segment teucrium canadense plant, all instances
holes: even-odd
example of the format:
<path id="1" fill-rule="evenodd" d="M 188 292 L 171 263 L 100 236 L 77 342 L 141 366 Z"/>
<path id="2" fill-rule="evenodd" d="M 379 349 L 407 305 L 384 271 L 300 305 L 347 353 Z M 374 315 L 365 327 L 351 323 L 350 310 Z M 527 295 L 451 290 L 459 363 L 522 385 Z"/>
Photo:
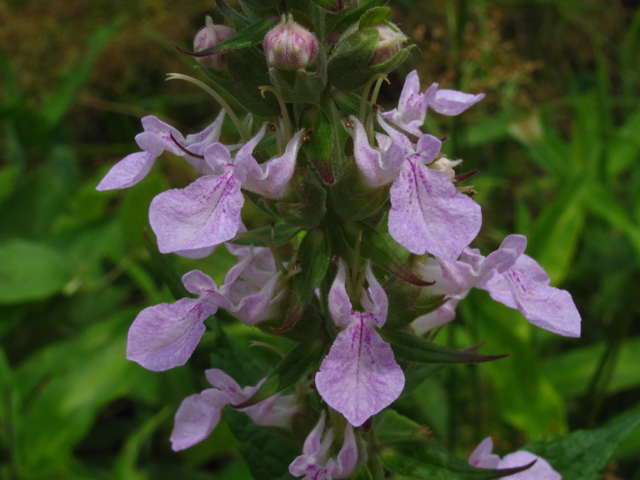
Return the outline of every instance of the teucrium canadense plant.
<path id="1" fill-rule="evenodd" d="M 391 11 L 376 0 L 359 7 L 358 2 L 307 0 L 280 2 L 242 0 L 243 15 L 219 0 L 217 4 L 230 26 L 214 25 L 210 18 L 195 37 L 193 55 L 205 81 L 174 73 L 168 79 L 182 79 L 205 89 L 223 109 L 204 131 L 186 136 L 153 116 L 142 118 L 143 132 L 135 137 L 141 150 L 124 158 L 107 173 L 97 190 L 123 189 L 142 181 L 164 150 L 185 158 L 201 176 L 185 188 L 166 191 L 152 200 L 148 216 L 160 251 L 198 259 L 209 255 L 220 246 L 239 259 L 220 286 L 198 269 L 169 284 L 177 302 L 145 308 L 128 331 L 127 358 L 152 371 L 164 371 L 187 363 L 205 331 L 205 319 L 222 309 L 245 325 L 297 341 L 278 366 L 257 382 L 242 374 L 251 366 L 204 371 L 211 388 L 185 398 L 177 412 L 171 442 L 176 452 L 206 439 L 225 413 L 256 478 L 285 478 L 291 475 L 308 479 L 383 478 L 385 469 L 411 477 L 464 479 L 515 478 L 558 479 L 562 477 L 547 461 L 523 450 L 501 458 L 491 453 L 491 438 L 482 442 L 466 463 L 431 440 L 408 434 L 385 439 L 385 410 L 410 384 L 412 389 L 445 364 L 493 361 L 503 356 L 476 353 L 477 348 L 459 351 L 431 342 L 431 331 L 454 319 L 456 305 L 473 287 L 487 290 L 493 299 L 517 310 L 534 325 L 566 337 L 580 336 L 580 317 L 569 293 L 549 286 L 550 278 L 534 259 L 525 254 L 526 237 L 510 234 L 498 249 L 486 256 L 469 247 L 481 229 L 482 215 L 471 187 L 463 184 L 471 175 L 454 171 L 462 161 L 449 159 L 441 151 L 442 140 L 422 131 L 428 110 L 440 115 L 458 115 L 485 97 L 431 86 L 422 92 L 416 71 L 407 76 L 397 108 L 386 112 L 376 103 L 381 84 L 408 57 L 407 37 L 388 18 Z M 257 230 L 247 231 L 240 217 L 246 198 L 267 212 L 275 220 Z M 224 146 L 219 140 L 225 114 L 237 129 L 237 144 Z M 411 254 L 405 263 L 383 234 L 385 224 L 392 239 Z M 233 111 L 223 98 L 232 96 L 247 112 Z M 162 266 L 163 257 L 155 253 L 154 260 Z"/>

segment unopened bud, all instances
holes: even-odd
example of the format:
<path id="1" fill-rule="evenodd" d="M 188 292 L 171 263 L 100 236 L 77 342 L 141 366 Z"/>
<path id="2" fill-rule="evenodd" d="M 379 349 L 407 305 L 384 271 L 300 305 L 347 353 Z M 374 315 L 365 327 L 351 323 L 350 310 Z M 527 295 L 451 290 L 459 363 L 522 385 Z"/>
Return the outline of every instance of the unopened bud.
<path id="1" fill-rule="evenodd" d="M 268 32 L 264 39 L 264 48 L 269 65 L 278 69 L 285 70 L 295 70 L 302 69 L 315 63 L 318 52 L 318 42 L 314 34 L 295 22 L 290 15 L 286 20 L 284 16 L 282 21 Z"/>
<path id="2" fill-rule="evenodd" d="M 194 39 L 194 51 L 197 52 L 210 48 L 234 36 L 237 33 L 233 29 L 223 25 L 214 25 L 210 17 L 207 17 L 206 26 L 198 32 Z M 226 69 L 226 60 L 224 52 L 203 57 L 197 57 L 198 62 L 206 66 L 218 70 Z"/>
<path id="3" fill-rule="evenodd" d="M 407 38 L 397 27 L 387 22 L 384 24 L 377 25 L 374 27 L 378 30 L 379 34 L 378 42 L 375 49 L 374 54 L 370 61 L 369 65 L 377 65 L 383 63 L 391 58 L 401 50 L 403 43 L 407 41 Z"/>

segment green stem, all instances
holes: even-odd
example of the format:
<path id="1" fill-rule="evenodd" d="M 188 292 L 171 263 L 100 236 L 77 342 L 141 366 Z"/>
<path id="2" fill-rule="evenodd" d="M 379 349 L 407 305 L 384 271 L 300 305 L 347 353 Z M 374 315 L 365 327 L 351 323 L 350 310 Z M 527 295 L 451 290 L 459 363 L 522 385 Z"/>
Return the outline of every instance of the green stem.
<path id="1" fill-rule="evenodd" d="M 388 76 L 385 74 L 376 74 L 370 78 L 363 88 L 360 106 L 359 117 L 360 122 L 365 126 L 366 116 L 366 109 L 367 101 L 371 87 L 375 81 L 386 78 Z"/>
<path id="2" fill-rule="evenodd" d="M 354 250 L 354 255 L 350 279 L 352 294 L 355 300 L 358 298 L 356 288 L 357 288 L 357 284 L 359 268 L 360 252 L 362 236 L 362 232 L 363 231 L 359 230 L 357 235 L 356 242 Z"/>
<path id="3" fill-rule="evenodd" d="M 178 79 L 183 80 L 198 86 L 208 93 L 219 103 L 229 116 L 234 124 L 244 142 L 247 142 L 250 138 L 243 125 L 229 105 L 221 96 L 210 87 L 201 81 L 189 76 L 176 73 L 169 73 L 166 80 L 173 80 Z"/>

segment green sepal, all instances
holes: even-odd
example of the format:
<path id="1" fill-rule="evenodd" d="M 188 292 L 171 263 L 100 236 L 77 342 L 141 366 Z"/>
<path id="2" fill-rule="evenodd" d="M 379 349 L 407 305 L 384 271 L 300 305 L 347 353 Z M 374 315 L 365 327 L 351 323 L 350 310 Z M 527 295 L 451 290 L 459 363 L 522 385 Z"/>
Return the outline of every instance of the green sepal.
<path id="1" fill-rule="evenodd" d="M 296 266 L 302 270 L 295 274 L 291 280 L 291 298 L 287 315 L 283 324 L 276 332 L 285 332 L 293 327 L 297 323 L 305 308 L 320 285 L 326 273 L 330 263 L 330 251 L 328 238 L 323 230 L 311 230 L 306 234 L 301 243 L 296 260 Z"/>
<path id="2" fill-rule="evenodd" d="M 307 304 L 297 322 L 290 329 L 282 330 L 282 326 L 289 312 L 290 302 L 291 297 L 290 290 L 286 290 L 284 297 L 278 306 L 280 311 L 276 317 L 259 323 L 258 326 L 262 331 L 269 334 L 281 336 L 301 343 L 305 343 L 322 338 L 328 337 L 325 327 L 325 318 L 318 310 L 312 301 Z"/>
<path id="3" fill-rule="evenodd" d="M 303 104 L 307 103 L 314 104 L 318 104 L 327 85 L 327 60 L 325 51 L 321 44 L 319 44 L 315 64 L 307 69 L 300 69 L 293 72 L 286 71 L 284 72 L 274 68 L 269 68 L 269 74 L 272 85 L 277 88 L 286 103 L 292 103 Z"/>
<path id="4" fill-rule="evenodd" d="M 268 17 L 260 20 L 239 32 L 231 38 L 209 48 L 193 53 L 188 53 L 191 57 L 205 57 L 213 54 L 222 53 L 226 53 L 237 50 L 258 45 L 262 43 L 267 32 L 276 24 L 277 17 Z"/>
<path id="5" fill-rule="evenodd" d="M 382 338 L 391 345 L 395 357 L 397 361 L 406 361 L 424 363 L 476 363 L 496 360 L 508 356 L 508 354 L 498 355 L 487 355 L 475 353 L 469 350 L 457 350 L 447 347 L 438 345 L 408 332 L 399 330 L 390 331 L 380 330 L 379 332 Z"/>
<path id="6" fill-rule="evenodd" d="M 347 13 L 338 20 L 336 25 L 328 29 L 328 33 L 337 33 L 341 34 L 354 24 L 356 24 L 365 12 L 372 8 L 383 5 L 388 0 L 373 0 L 351 12 Z"/>
<path id="7" fill-rule="evenodd" d="M 353 92 L 343 92 L 335 89 L 331 91 L 330 96 L 333 100 L 338 110 L 342 112 L 347 116 L 358 116 L 361 102 L 361 97 Z M 372 108 L 370 103 L 367 103 L 366 108 L 366 116 L 369 116 L 372 112 Z"/>
<path id="8" fill-rule="evenodd" d="M 358 28 L 362 29 L 384 23 L 389 17 L 391 13 L 391 9 L 387 7 L 374 7 L 364 13 L 360 18 L 358 24 Z"/>
<path id="9" fill-rule="evenodd" d="M 284 198 L 276 200 L 263 198 L 262 201 L 269 210 L 290 225 L 306 228 L 314 228 L 323 220 L 326 210 L 326 191 L 314 173 L 310 170 L 309 166 L 298 164 L 290 183 L 291 187 Z"/>
<path id="10" fill-rule="evenodd" d="M 157 274 L 176 300 L 192 296 L 186 289 L 183 284 L 180 276 L 168 256 L 160 253 L 155 243 L 150 238 L 146 228 L 143 232 L 143 243 L 150 256 L 153 267 Z"/>
<path id="11" fill-rule="evenodd" d="M 389 302 L 389 314 L 383 329 L 390 330 L 402 329 L 419 317 L 430 313 L 446 303 L 445 295 L 429 295 L 423 288 L 408 283 L 399 278 L 390 278 L 383 286 Z"/>
<path id="12" fill-rule="evenodd" d="M 328 64 L 328 72 L 329 82 L 335 87 L 344 91 L 348 91 L 353 90 L 365 84 L 371 76 L 370 75 L 360 83 L 361 76 L 361 72 L 366 69 L 375 51 L 379 37 L 379 31 L 375 28 L 367 28 L 363 30 L 358 30 L 356 25 L 352 25 L 343 35 L 335 46 L 329 57 Z M 356 81 L 351 80 L 354 77 L 358 77 Z"/>
<path id="13" fill-rule="evenodd" d="M 457 457 L 443 447 L 430 440 L 402 440 L 394 443 L 382 452 L 381 457 L 383 465 L 392 472 L 401 475 L 406 475 L 416 479 L 467 480 L 487 480 L 500 478 L 524 471 L 531 467 L 535 462 L 516 468 L 494 470 L 477 468 Z"/>
<path id="14" fill-rule="evenodd" d="M 301 126 L 307 130 L 308 141 L 302 145 L 302 150 L 311 164 L 315 167 L 321 177 L 326 184 L 334 184 L 334 180 L 333 167 L 332 163 L 333 158 L 334 138 L 332 126 L 329 119 L 318 106 L 310 106 L 302 110 L 300 121 Z"/>
<path id="15" fill-rule="evenodd" d="M 223 1 L 224 0 L 215 0 L 217 6 L 221 12 L 230 24 L 237 30 L 242 30 L 246 27 L 251 26 L 251 20 L 242 15 Z"/>
<path id="16" fill-rule="evenodd" d="M 313 370 L 317 368 L 324 356 L 326 344 L 323 342 L 316 341 L 297 345 L 291 350 L 277 367 L 273 369 L 259 389 L 248 399 L 240 404 L 231 406 L 238 409 L 249 407 L 283 391 L 309 375 Z"/>
<path id="17" fill-rule="evenodd" d="M 355 244 L 356 236 L 358 231 L 362 232 L 360 251 L 362 256 L 369 259 L 375 264 L 411 284 L 423 287 L 434 284 L 431 282 L 426 282 L 413 273 L 409 267 L 399 258 L 387 243 L 382 235 L 369 225 L 362 222 L 357 222 L 349 228 L 345 229 L 345 233 L 349 236 L 349 244 Z"/>
<path id="18" fill-rule="evenodd" d="M 265 239 L 271 241 L 272 228 L 270 226 L 257 229 L 251 231 L 238 234 L 235 238 L 231 240 L 231 243 L 238 245 L 248 246 L 250 245 L 263 247 L 268 245 L 264 242 Z M 285 223 L 286 224 L 277 224 L 273 227 L 274 231 L 274 244 L 276 247 L 284 245 L 287 243 L 300 232 L 300 228 L 289 225 Z"/>
<path id="19" fill-rule="evenodd" d="M 352 157 L 348 156 L 345 161 L 344 166 L 330 192 L 336 212 L 346 221 L 352 221 L 363 220 L 377 214 L 387 203 L 389 196 L 389 186 L 379 187 L 371 187 L 367 183 Z"/>

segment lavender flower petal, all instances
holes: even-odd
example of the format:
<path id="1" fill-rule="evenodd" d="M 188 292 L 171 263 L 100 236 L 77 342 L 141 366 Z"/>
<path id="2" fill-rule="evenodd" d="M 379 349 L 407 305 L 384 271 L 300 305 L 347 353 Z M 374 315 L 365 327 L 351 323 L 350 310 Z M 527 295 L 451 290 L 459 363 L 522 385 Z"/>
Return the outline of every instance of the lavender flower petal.
<path id="1" fill-rule="evenodd" d="M 230 171 L 219 177 L 210 175 L 201 177 L 184 189 L 174 189 L 156 196 L 151 203 L 149 215 L 150 224 L 157 236 L 159 250 L 164 253 L 204 248 L 222 243 L 234 237 L 240 223 L 240 211 L 245 199 L 240 191 L 240 184 Z"/>
<path id="2" fill-rule="evenodd" d="M 404 165 L 400 175 L 393 184 L 390 191 L 392 208 L 389 213 L 389 232 L 394 239 L 412 253 L 422 255 L 427 252 L 449 261 L 455 261 L 463 250 L 476 236 L 480 229 L 482 220 L 480 206 L 467 196 L 457 192 L 455 187 L 444 174 L 408 160 Z"/>
<path id="3" fill-rule="evenodd" d="M 144 178 L 151 170 L 157 157 L 147 152 L 138 152 L 129 155 L 114 165 L 100 182 L 95 190 L 101 191 L 126 188 L 135 185 Z"/>
<path id="4" fill-rule="evenodd" d="M 207 438 L 219 422 L 222 408 L 229 402 L 225 394 L 219 390 L 213 389 L 209 389 L 198 394 L 192 395 L 184 399 L 175 415 L 174 426 L 170 439 L 173 451 L 178 451 L 186 449 Z"/>
<path id="5" fill-rule="evenodd" d="M 197 299 L 184 298 L 172 304 L 165 303 L 146 308 L 138 315 L 129 329 L 126 358 L 136 362 L 146 369 L 154 371 L 163 371 L 185 364 L 195 349 L 205 330 L 204 320 L 217 310 L 217 306 L 211 302 Z"/>
<path id="6" fill-rule="evenodd" d="M 348 325 L 350 318 L 352 309 L 352 305 L 346 290 L 346 267 L 344 261 L 340 259 L 337 274 L 331 287 L 328 296 L 328 304 L 329 310 L 335 325 L 341 327 Z"/>
<path id="7" fill-rule="evenodd" d="M 492 454 L 493 446 L 493 442 L 491 437 L 487 437 L 479 444 L 469 457 L 469 464 L 477 468 L 494 469 L 498 468 L 501 459 L 498 455 Z"/>
<path id="8" fill-rule="evenodd" d="M 416 335 L 422 336 L 427 332 L 435 328 L 445 324 L 451 321 L 455 318 L 455 309 L 460 300 L 451 297 L 447 302 L 434 311 L 428 314 L 420 316 L 413 321 L 411 325 Z"/>
<path id="9" fill-rule="evenodd" d="M 513 475 L 503 477 L 504 480 L 562 480 L 562 476 L 552 468 L 546 460 L 531 453 L 526 451 L 518 451 L 507 455 L 501 460 L 497 468 L 500 469 L 513 468 L 527 465 L 535 460 L 536 462 L 531 468 Z"/>
<path id="10" fill-rule="evenodd" d="M 331 407 L 343 414 L 352 425 L 357 427 L 361 425 L 370 417 L 381 411 L 399 397 L 405 382 L 403 372 L 395 360 L 390 345 L 383 341 L 373 326 L 371 315 L 354 312 L 348 327 L 337 336 L 316 377 L 316 385 L 321 396 Z"/>
<path id="11" fill-rule="evenodd" d="M 457 115 L 463 112 L 485 97 L 484 93 L 474 95 L 452 90 L 442 89 L 436 92 L 434 101 L 429 104 L 429 107 L 441 114 L 451 116 Z"/>

